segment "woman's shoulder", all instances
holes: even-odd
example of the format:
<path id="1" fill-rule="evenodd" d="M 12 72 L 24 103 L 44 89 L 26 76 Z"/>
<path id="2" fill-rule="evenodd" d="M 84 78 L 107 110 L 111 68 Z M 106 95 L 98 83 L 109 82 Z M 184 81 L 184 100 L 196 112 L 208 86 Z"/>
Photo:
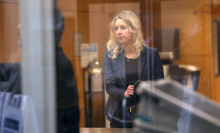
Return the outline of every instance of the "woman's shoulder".
<path id="1" fill-rule="evenodd" d="M 106 49 L 105 54 L 105 55 L 110 56 L 114 55 L 113 54 L 114 49 Z M 119 49 L 119 53 L 118 51 L 117 56 L 119 56 L 124 53 L 124 50 L 123 49 Z"/>
<path id="2" fill-rule="evenodd" d="M 155 48 L 147 46 L 143 46 L 143 52 L 156 51 L 157 51 L 157 48 Z"/>
<path id="3" fill-rule="evenodd" d="M 111 54 L 113 52 L 111 50 L 107 49 L 105 51 L 105 55 L 107 56 Z"/>
<path id="4" fill-rule="evenodd" d="M 112 51 L 108 49 L 106 49 L 104 55 L 104 59 L 110 59 L 110 55 L 112 55 Z"/>
<path id="5" fill-rule="evenodd" d="M 105 52 L 105 53 L 109 53 L 108 54 L 112 52 L 113 50 L 106 49 Z"/>

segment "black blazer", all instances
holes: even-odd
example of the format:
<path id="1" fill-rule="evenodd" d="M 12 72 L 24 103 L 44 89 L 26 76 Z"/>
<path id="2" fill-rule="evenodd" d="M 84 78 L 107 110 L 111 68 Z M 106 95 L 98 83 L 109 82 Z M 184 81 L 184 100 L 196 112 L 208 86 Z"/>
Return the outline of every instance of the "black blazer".
<path id="1" fill-rule="evenodd" d="M 125 61 L 124 50 L 120 53 L 116 59 L 113 59 L 109 57 L 110 51 L 106 50 L 104 57 L 104 61 L 103 63 L 104 71 L 103 69 L 104 74 L 104 78 L 107 94 L 108 92 L 109 97 L 106 106 L 105 110 L 105 114 L 107 117 L 107 119 L 111 121 L 114 113 L 117 108 L 119 101 L 120 101 L 124 98 L 124 94 L 126 90 L 126 86 Z M 138 69 L 138 73 L 139 79 L 144 80 L 157 80 L 163 78 L 164 78 L 163 68 L 162 65 L 159 54 L 157 50 L 157 49 L 145 46 L 144 47 L 141 53 L 140 58 L 138 58 L 138 64 L 139 68 Z"/>

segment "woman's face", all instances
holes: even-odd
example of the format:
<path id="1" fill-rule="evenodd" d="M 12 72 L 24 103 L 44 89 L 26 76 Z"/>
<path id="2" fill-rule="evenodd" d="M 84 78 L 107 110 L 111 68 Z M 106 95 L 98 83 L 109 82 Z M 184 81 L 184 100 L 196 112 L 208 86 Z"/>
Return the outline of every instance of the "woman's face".
<path id="1" fill-rule="evenodd" d="M 129 28 L 125 22 L 121 19 L 117 19 L 115 22 L 115 31 L 116 37 L 119 42 L 120 43 L 126 45 L 132 44 L 133 40 L 132 42 L 132 32 L 130 32 Z"/>

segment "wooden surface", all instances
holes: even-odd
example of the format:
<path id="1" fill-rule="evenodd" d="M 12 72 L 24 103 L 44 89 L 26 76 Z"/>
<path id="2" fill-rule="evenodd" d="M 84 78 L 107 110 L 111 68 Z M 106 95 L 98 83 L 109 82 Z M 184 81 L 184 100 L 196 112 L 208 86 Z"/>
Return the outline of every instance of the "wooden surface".
<path id="1" fill-rule="evenodd" d="M 20 62 L 20 50 L 17 44 L 17 26 L 19 22 L 18 21 L 18 4 L 16 3 L 9 3 L 5 2 L 1 3 L 0 4 L 0 37 L 0 62 Z"/>
<path id="2" fill-rule="evenodd" d="M 80 128 L 80 133 L 134 133 L 132 128 L 126 128 L 128 129 L 124 128 Z"/>
<path id="3" fill-rule="evenodd" d="M 210 55 L 211 61 L 210 66 L 211 64 L 211 82 L 212 80 L 211 84 L 212 89 L 213 87 L 212 92 L 212 99 L 213 99 L 219 103 L 220 103 L 220 75 L 216 75 L 215 72 L 215 66 L 216 68 L 215 63 L 216 63 L 215 60 L 215 50 L 214 41 L 215 37 L 214 39 L 213 27 L 214 22 L 212 22 L 216 20 L 220 21 L 220 3 L 217 5 L 212 5 L 211 8 L 215 11 L 211 13 L 211 28 L 210 28 L 212 32 L 211 33 L 211 38 L 212 36 L 211 40 L 212 40 L 210 47 L 211 47 L 210 50 L 211 54 Z"/>
<path id="4" fill-rule="evenodd" d="M 198 92 L 199 92 L 209 98 L 213 97 L 210 95 L 212 90 L 211 85 L 210 73 L 211 75 L 210 66 L 210 60 L 211 62 L 210 53 L 210 29 L 209 25 L 210 21 L 209 16 L 210 12 L 208 11 L 209 7 L 206 1 L 162 1 L 160 4 L 160 9 L 154 10 L 155 13 L 154 18 L 154 29 L 177 29 L 180 31 L 179 35 L 179 42 L 180 58 L 174 61 L 176 64 L 193 65 L 200 68 L 201 72 L 198 88 Z"/>

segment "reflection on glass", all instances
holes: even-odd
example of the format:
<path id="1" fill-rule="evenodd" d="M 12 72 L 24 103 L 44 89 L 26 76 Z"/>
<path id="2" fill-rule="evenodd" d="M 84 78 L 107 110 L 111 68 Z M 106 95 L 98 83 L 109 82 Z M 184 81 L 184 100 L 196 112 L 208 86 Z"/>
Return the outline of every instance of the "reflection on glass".
<path id="1" fill-rule="evenodd" d="M 214 102 L 220 102 L 220 92 L 219 88 L 220 84 L 218 59 L 219 55 L 218 36 L 219 29 L 218 23 L 220 19 L 220 4 L 219 0 L 194 0 L 180 1 L 162 0 L 120 1 L 116 0 L 106 1 L 94 1 L 90 0 L 86 1 L 74 0 L 65 1 L 57 0 L 55 4 L 59 10 L 54 10 L 54 29 L 55 44 L 53 50 L 55 50 L 56 68 L 55 77 L 48 77 L 56 79 L 56 88 L 50 87 L 42 89 L 46 80 L 39 78 L 48 69 L 42 69 L 46 63 L 47 55 L 43 53 L 49 45 L 41 43 L 44 39 L 48 39 L 48 37 L 43 37 L 52 29 L 45 26 L 49 24 L 49 17 L 42 21 L 47 10 L 42 10 L 38 12 L 38 8 L 26 13 L 31 16 L 22 21 L 21 17 L 25 14 L 18 15 L 18 10 L 20 5 L 29 3 L 25 1 L 7 0 L 0 1 L 0 64 L 0 125 L 6 128 L 0 128 L 4 132 L 11 132 L 19 129 L 20 120 L 15 117 L 6 117 L 3 112 L 10 114 L 10 110 L 14 113 L 11 107 L 9 112 L 2 106 L 6 105 L 6 97 L 10 97 L 8 105 L 14 108 L 19 101 L 13 100 L 14 96 L 19 96 L 23 98 L 21 80 L 21 71 L 22 67 L 30 71 L 26 74 L 31 76 L 40 86 L 35 88 L 27 87 L 28 92 L 36 92 L 45 91 L 45 97 L 36 95 L 35 103 L 40 103 L 37 107 L 37 112 L 40 119 L 44 118 L 45 110 L 49 111 L 44 107 L 50 104 L 43 100 L 50 95 L 46 90 L 56 90 L 56 113 L 57 127 L 56 125 L 57 132 L 79 132 L 80 126 L 83 132 L 91 131 L 98 132 L 102 132 L 107 131 L 116 133 L 119 132 L 158 132 L 177 132 L 182 133 L 195 132 L 218 132 L 219 128 L 218 122 L 219 106 Z M 86 83 L 84 73 L 85 67 L 82 67 L 81 61 L 91 61 L 90 57 L 82 58 L 81 52 L 80 48 L 84 44 L 97 44 L 97 58 L 100 64 L 100 69 L 92 69 L 98 73 L 104 69 L 105 82 L 101 76 L 96 76 L 92 82 L 93 86 L 92 97 L 89 97 L 88 88 L 83 88 Z M 151 91 L 137 96 L 138 105 L 134 108 L 129 108 L 134 105 L 136 92 L 135 82 L 140 79 L 145 81 L 158 79 L 164 77 L 156 72 L 159 67 L 162 72 L 162 65 L 165 79 L 173 82 L 177 81 L 184 86 L 180 90 L 175 85 L 171 88 L 164 85 L 160 89 L 150 86 Z M 129 10 L 135 13 L 140 20 L 136 22 L 141 24 L 141 29 L 133 25 L 133 21 L 137 21 L 135 17 L 127 17 L 125 14 L 109 25 L 110 21 L 123 10 Z M 24 57 L 30 57 L 28 61 L 35 63 L 38 61 L 42 62 L 41 70 L 37 69 L 40 62 L 36 66 L 22 63 L 20 54 L 21 50 L 27 52 Z M 29 35 L 34 33 L 33 39 L 20 35 L 21 25 L 19 25 L 19 19 L 22 23 L 28 21 L 23 29 L 27 27 Z M 144 49 L 138 50 L 129 46 L 136 41 L 136 33 L 142 33 L 138 31 L 143 31 L 143 37 L 136 43 Z M 27 45 L 31 48 L 23 47 L 21 39 L 38 40 Z M 116 123 L 120 123 L 120 127 L 134 127 L 126 130 L 108 127 L 119 127 Z M 89 118 L 91 127 L 97 127 L 100 129 L 90 129 L 87 123 Z M 104 97 L 102 88 L 104 83 L 107 91 Z M 163 64 L 156 64 L 160 58 Z M 165 97 L 159 97 L 161 90 Z M 171 102 L 166 96 L 174 98 Z M 142 118 L 141 114 L 145 113 L 148 115 Z M 31 3 L 39 3 L 39 0 L 35 0 Z M 92 118 L 88 117 L 88 113 L 92 113 Z M 44 122 L 40 122 L 40 127 L 44 126 Z M 89 111 L 88 101 L 92 106 Z M 48 3 L 41 6 L 52 6 Z M 150 47 L 143 46 L 145 42 Z M 158 125 L 152 126 L 153 121 Z M 145 56 L 142 55 L 146 49 Z M 199 94 L 206 96 L 202 98 Z M 113 39 L 113 43 L 108 43 Z M 36 72 L 32 76 L 31 72 Z M 158 54 L 154 48 L 157 48 Z M 158 84 L 154 81 L 152 84 Z M 104 109 L 106 117 L 104 116 Z"/>
<path id="2" fill-rule="evenodd" d="M 20 63 L 0 63 L 0 91 L 16 93 L 16 94 L 20 94 L 21 92 L 21 67 Z"/>
<path id="3" fill-rule="evenodd" d="M 136 131 L 141 132 L 167 132 L 190 133 L 202 133 L 211 132 L 215 133 L 219 132 L 220 128 L 219 113 L 216 113 L 220 110 L 220 106 L 214 102 L 196 92 L 197 91 L 187 89 L 187 87 L 173 80 L 160 80 L 156 82 L 143 82 L 141 83 L 137 92 L 140 96 L 140 104 L 137 113 L 137 117 L 135 121 Z"/>
<path id="4" fill-rule="evenodd" d="M 78 95 L 77 86 L 73 69 L 72 70 L 72 65 L 69 59 L 67 58 L 62 49 L 59 45 L 61 41 L 63 33 L 64 27 L 64 20 L 63 16 L 59 10 L 55 10 L 54 13 L 54 23 L 55 41 L 57 68 L 57 132 L 60 133 L 78 133 L 79 131 L 79 120 L 80 114 L 78 104 Z"/>

